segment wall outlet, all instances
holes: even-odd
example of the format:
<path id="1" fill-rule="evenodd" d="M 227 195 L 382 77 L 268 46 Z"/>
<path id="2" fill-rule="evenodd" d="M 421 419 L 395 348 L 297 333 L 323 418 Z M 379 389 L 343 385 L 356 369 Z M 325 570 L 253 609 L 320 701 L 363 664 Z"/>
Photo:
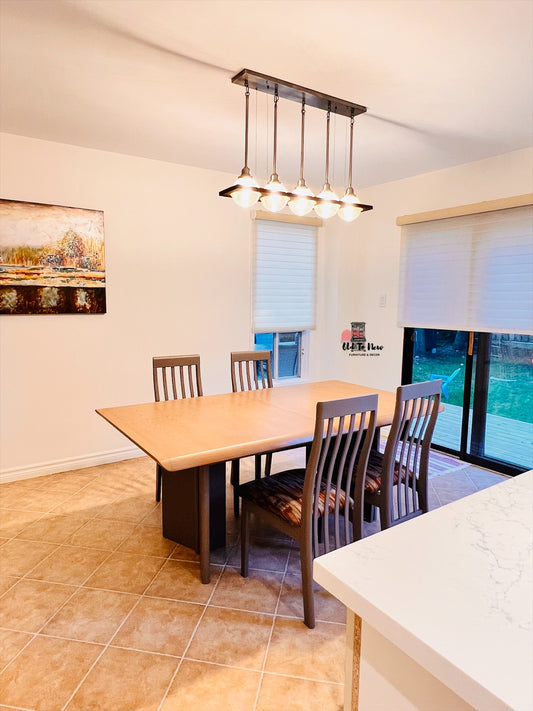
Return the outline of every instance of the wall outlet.
<path id="1" fill-rule="evenodd" d="M 379 296 L 378 305 L 380 308 L 384 308 L 386 307 L 387 299 L 387 295 L 385 294 L 383 294 Z"/>

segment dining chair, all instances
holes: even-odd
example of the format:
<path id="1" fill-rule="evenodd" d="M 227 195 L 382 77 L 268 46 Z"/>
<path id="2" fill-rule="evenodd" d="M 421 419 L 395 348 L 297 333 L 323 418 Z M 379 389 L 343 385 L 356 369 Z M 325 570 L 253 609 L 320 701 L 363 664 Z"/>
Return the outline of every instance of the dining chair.
<path id="1" fill-rule="evenodd" d="M 259 351 L 240 351 L 231 353 L 231 374 L 232 392 L 238 392 L 256 390 L 273 387 L 271 368 L 271 353 L 267 350 Z M 240 459 L 231 461 L 231 481 L 234 493 L 234 513 L 237 518 L 239 514 L 239 499 L 238 490 L 240 479 Z M 256 479 L 261 477 L 261 455 L 255 455 L 255 475 Z M 265 459 L 265 475 L 269 476 L 271 471 L 272 453 L 267 453 Z"/>
<path id="2" fill-rule="evenodd" d="M 314 557 L 353 542 L 353 498 L 345 493 L 357 487 L 357 481 L 363 480 L 374 434 L 378 396 L 374 394 L 358 397 L 317 403 L 314 437 L 305 469 L 291 469 L 240 485 L 239 492 L 242 502 L 241 525 L 241 576 L 248 577 L 250 517 L 261 518 L 299 543 L 304 613 L 304 622 L 310 629 L 315 626 L 314 600 L 312 582 L 312 564 Z"/>
<path id="3" fill-rule="evenodd" d="M 167 400 L 203 396 L 199 355 L 181 355 L 179 356 L 171 356 L 153 357 L 153 381 L 155 401 Z M 160 502 L 161 494 L 161 468 L 157 464 L 156 473 L 156 501 Z"/>
<path id="4" fill-rule="evenodd" d="M 441 402 L 441 380 L 398 386 L 396 393 L 395 411 L 384 451 L 371 450 L 364 480 L 357 481 L 359 489 L 354 492 L 356 519 L 354 523 L 356 540 L 363 537 L 362 507 L 358 505 L 364 498 L 364 503 L 375 506 L 379 509 L 381 530 L 385 529 L 428 512 L 428 484 L 430 447 Z"/>

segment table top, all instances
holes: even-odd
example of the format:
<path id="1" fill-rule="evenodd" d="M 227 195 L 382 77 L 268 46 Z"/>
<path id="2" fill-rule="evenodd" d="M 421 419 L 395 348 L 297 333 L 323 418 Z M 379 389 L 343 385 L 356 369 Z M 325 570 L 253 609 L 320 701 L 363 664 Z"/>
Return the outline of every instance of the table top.
<path id="1" fill-rule="evenodd" d="M 346 382 L 332 380 L 277 387 L 263 390 L 224 394 L 100 409 L 95 410 L 104 418 L 167 470 L 176 471 L 276 450 L 310 441 L 313 436 L 317 402 L 378 393 L 377 426 L 390 425 L 394 413 L 395 393 Z"/>
<path id="2" fill-rule="evenodd" d="M 477 709 L 529 711 L 533 708 L 533 687 L 531 674 L 533 667 L 532 615 L 533 609 L 533 555 L 532 546 L 533 470 L 516 477 L 318 558 L 314 562 L 314 578 L 364 620 Z"/>

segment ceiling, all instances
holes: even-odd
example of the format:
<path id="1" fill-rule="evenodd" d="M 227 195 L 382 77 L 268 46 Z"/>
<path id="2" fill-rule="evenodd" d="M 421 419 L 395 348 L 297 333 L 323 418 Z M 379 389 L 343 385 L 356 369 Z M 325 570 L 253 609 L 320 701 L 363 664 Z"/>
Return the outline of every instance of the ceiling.
<path id="1" fill-rule="evenodd" d="M 355 119 L 354 184 L 364 187 L 496 155 L 533 145 L 533 2 L 525 0 L 133 0 L 0 0 L 0 128 L 6 132 L 239 174 L 243 164 L 244 90 L 229 80 L 244 67 L 367 106 L 369 111 Z M 255 176 L 265 181 L 270 171 L 272 98 L 251 92 L 250 163 Z M 278 174 L 290 188 L 299 176 L 299 104 L 279 100 Z M 318 191 L 324 178 L 325 113 L 309 107 L 306 117 L 306 181 Z M 332 141 L 336 159 L 330 175 L 339 191 L 346 182 L 347 120 L 336 116 Z"/>

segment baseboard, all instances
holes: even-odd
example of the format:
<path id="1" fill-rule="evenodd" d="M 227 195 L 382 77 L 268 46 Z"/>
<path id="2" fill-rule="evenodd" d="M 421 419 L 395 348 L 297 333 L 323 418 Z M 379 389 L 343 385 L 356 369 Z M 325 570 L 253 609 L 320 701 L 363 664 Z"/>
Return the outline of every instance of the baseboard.
<path id="1" fill-rule="evenodd" d="M 142 456 L 145 454 L 139 448 L 131 446 L 129 447 L 103 452 L 97 454 L 80 456 L 71 458 L 36 464 L 29 466 L 12 468 L 0 471 L 0 484 L 10 482 L 22 480 L 68 471 L 86 468 Z"/>

